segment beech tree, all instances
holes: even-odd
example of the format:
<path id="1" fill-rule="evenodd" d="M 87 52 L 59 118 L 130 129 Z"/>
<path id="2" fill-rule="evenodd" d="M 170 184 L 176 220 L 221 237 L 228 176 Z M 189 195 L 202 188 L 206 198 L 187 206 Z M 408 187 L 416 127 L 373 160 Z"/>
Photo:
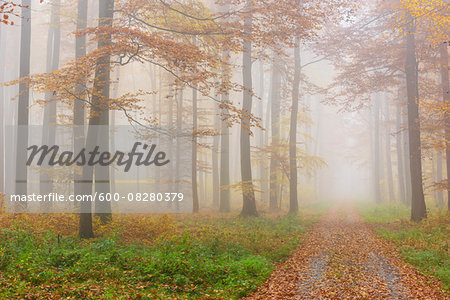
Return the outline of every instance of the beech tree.
<path id="1" fill-rule="evenodd" d="M 16 186 L 15 190 L 16 194 L 23 195 L 27 195 L 27 177 L 28 171 L 26 165 L 21 163 L 26 160 L 27 153 L 26 150 L 28 142 L 29 107 L 29 88 L 25 82 L 20 82 L 19 87 L 18 114 L 17 123 L 19 127 L 17 135 L 16 176 L 19 180 L 16 180 Z M 30 64 L 31 42 L 31 0 L 22 0 L 21 15 L 21 28 L 20 51 L 20 77 L 25 77 L 30 75 Z"/>

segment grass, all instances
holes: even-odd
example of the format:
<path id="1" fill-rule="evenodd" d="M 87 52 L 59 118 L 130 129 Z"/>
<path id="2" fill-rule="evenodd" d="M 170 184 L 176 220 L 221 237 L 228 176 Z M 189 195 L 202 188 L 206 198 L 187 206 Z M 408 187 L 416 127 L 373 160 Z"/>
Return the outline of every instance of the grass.
<path id="1" fill-rule="evenodd" d="M 450 293 L 450 254 L 449 250 L 450 236 L 450 214 L 446 211 L 435 210 L 428 213 L 428 218 L 419 223 L 414 223 L 409 220 L 409 209 L 401 204 L 385 204 L 378 206 L 371 206 L 360 209 L 365 220 L 376 224 L 376 233 L 381 237 L 393 242 L 399 250 L 404 260 L 415 266 L 424 273 L 435 277 L 441 281 L 444 289 Z"/>
<path id="2" fill-rule="evenodd" d="M 116 216 L 114 222 L 107 226 L 96 225 L 96 230 L 102 237 L 82 242 L 71 232 L 76 217 L 69 215 L 15 215 L 1 215 L 0 223 L 0 298 L 97 298 L 174 298 L 223 298 L 232 299 L 242 297 L 260 286 L 270 274 L 275 264 L 284 259 L 299 245 L 303 234 L 314 220 L 297 217 L 274 218 L 266 217 L 245 219 L 227 216 L 183 216 L 179 217 L 161 216 Z"/>

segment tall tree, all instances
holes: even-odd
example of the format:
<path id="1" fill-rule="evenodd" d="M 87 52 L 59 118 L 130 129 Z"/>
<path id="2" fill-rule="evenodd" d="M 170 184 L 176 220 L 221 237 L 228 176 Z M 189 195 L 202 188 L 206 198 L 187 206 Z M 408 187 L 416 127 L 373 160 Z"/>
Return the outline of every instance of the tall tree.
<path id="1" fill-rule="evenodd" d="M 212 175 L 213 179 L 212 192 L 212 198 L 213 206 L 218 208 L 220 199 L 219 188 L 220 181 L 219 174 L 220 176 L 219 167 L 219 153 L 218 153 L 220 141 L 220 136 L 216 134 L 213 137 L 213 144 L 211 149 L 212 161 Z M 220 108 L 218 102 L 214 102 L 214 130 L 216 131 L 220 126 L 220 112 L 221 114 Z"/>
<path id="2" fill-rule="evenodd" d="M 27 166 L 23 163 L 26 159 L 27 154 L 26 150 L 28 143 L 28 135 L 29 113 L 28 107 L 29 105 L 29 88 L 25 82 L 20 82 L 19 87 L 18 114 L 18 127 L 17 139 L 16 172 L 16 182 L 15 193 L 21 195 L 27 195 Z M 30 61 L 31 39 L 31 0 L 22 0 L 21 15 L 22 13 L 21 26 L 20 53 L 20 77 L 22 78 L 30 75 Z"/>
<path id="3" fill-rule="evenodd" d="M 280 163 L 280 142 L 281 138 L 280 125 L 280 109 L 281 87 L 280 61 L 275 52 L 272 62 L 271 94 L 270 98 L 271 108 L 271 142 L 270 165 L 270 199 L 269 201 L 270 209 L 273 210 L 278 208 L 278 204 L 280 185 L 279 172 L 281 168 Z"/>
<path id="4" fill-rule="evenodd" d="M 387 97 L 384 98 L 388 101 L 385 101 L 385 131 L 386 129 L 385 136 L 385 148 L 386 158 L 385 163 L 386 161 L 387 179 L 389 195 L 389 199 L 390 201 L 394 201 L 395 200 L 394 191 L 394 186 L 392 169 L 391 148 L 391 144 L 390 115 L 389 102 Z"/>
<path id="5" fill-rule="evenodd" d="M 48 31 L 47 46 L 46 71 L 47 73 L 55 71 L 59 68 L 61 31 L 60 28 L 60 0 L 55 0 L 50 3 L 52 7 L 49 27 Z M 56 102 L 53 98 L 53 91 L 45 91 L 45 98 L 46 104 L 44 108 L 43 130 L 42 141 L 42 145 L 54 145 L 56 136 L 55 126 L 57 121 L 56 118 L 57 111 Z M 40 193 L 45 195 L 51 192 L 53 188 L 51 177 L 45 172 L 40 173 Z M 47 208 L 51 207 L 51 202 L 44 203 Z"/>
<path id="6" fill-rule="evenodd" d="M 223 117 L 221 119 L 220 151 L 220 167 L 219 184 L 220 188 L 219 201 L 219 212 L 230 212 L 231 208 L 230 190 L 228 187 L 230 183 L 230 139 L 229 135 L 230 133 L 228 121 Z M 221 95 L 221 104 L 222 116 L 225 116 L 229 114 L 228 110 L 227 105 L 229 101 L 229 90 L 225 89 Z M 228 81 L 230 76 L 230 69 L 226 63 L 222 64 L 223 81 Z M 222 56 L 225 62 L 228 62 L 229 51 L 222 51 Z"/>
<path id="7" fill-rule="evenodd" d="M 297 167 L 297 123 L 299 95 L 300 76 L 301 68 L 300 45 L 300 41 L 299 37 L 295 37 L 294 56 L 294 76 L 292 94 L 292 98 L 291 117 L 290 122 L 289 145 L 289 150 L 290 188 L 289 187 L 290 199 L 289 212 L 294 214 L 298 212 L 298 201 L 297 184 L 298 186 L 297 177 L 298 172 Z"/>
<path id="8" fill-rule="evenodd" d="M 406 113 L 407 108 L 405 106 L 405 112 L 403 117 L 405 125 L 405 131 L 403 135 L 403 145 L 404 145 L 403 149 L 404 151 L 403 155 L 405 170 L 405 182 L 406 190 L 405 188 L 406 196 L 406 203 L 409 207 L 411 205 L 412 193 L 411 178 L 410 157 L 410 153 L 408 125 L 408 120 L 407 111 Z"/>
<path id="9" fill-rule="evenodd" d="M 5 181 L 5 166 L 4 161 L 5 163 L 4 157 L 5 153 L 4 152 L 5 145 L 4 140 L 4 126 L 5 124 L 4 119 L 5 115 L 4 113 L 5 89 L 3 83 L 5 80 L 5 64 L 6 58 L 4 54 L 0 58 L 0 193 L 4 193 Z M 3 34 L 3 26 L 0 26 L 0 53 L 5 53 L 3 48 L 6 44 L 6 30 Z"/>
<path id="10" fill-rule="evenodd" d="M 398 190 L 400 199 L 402 203 L 406 204 L 405 177 L 404 165 L 403 150 L 403 141 L 402 136 L 404 135 L 402 127 L 402 104 L 400 100 L 400 92 L 398 98 L 398 102 L 396 106 L 396 142 L 397 164 Z"/>
<path id="11" fill-rule="evenodd" d="M 192 132 L 193 136 L 192 143 L 192 186 L 193 208 L 193 212 L 196 213 L 199 211 L 199 201 L 198 188 L 197 179 L 198 169 L 197 150 L 197 146 L 198 124 L 198 102 L 197 89 L 194 87 L 192 90 L 193 112 L 193 127 Z"/>
<path id="12" fill-rule="evenodd" d="M 243 115 L 241 119 L 240 140 L 241 170 L 241 175 L 243 195 L 243 207 L 241 213 L 244 216 L 257 216 L 256 204 L 252 176 L 250 142 L 250 122 L 249 115 L 251 114 L 252 102 L 252 42 L 248 36 L 244 37 L 243 48 L 243 84 L 244 88 L 243 95 L 243 108 L 242 106 Z M 250 12 L 251 10 L 251 1 L 247 1 L 246 7 L 248 13 L 244 21 L 244 35 L 250 35 L 252 31 L 252 16 Z"/>
<path id="13" fill-rule="evenodd" d="M 109 98 L 110 100 L 111 54 L 106 50 L 104 54 L 98 59 L 94 83 L 94 91 L 92 101 L 95 113 L 98 118 L 98 124 L 94 120 L 94 125 L 101 125 L 98 138 L 99 147 L 105 151 L 109 151 Z M 99 0 L 99 27 L 112 28 L 114 5 L 114 0 Z M 99 193 L 110 193 L 110 171 L 109 167 L 99 166 L 95 168 L 95 191 Z M 96 215 L 100 217 L 101 222 L 104 224 L 110 221 L 112 217 L 111 210 L 111 201 L 100 201 L 95 204 Z M 111 44 L 111 34 L 107 32 L 99 38 L 98 47 L 104 49 Z"/>
<path id="14" fill-rule="evenodd" d="M 107 149 L 109 141 L 109 130 L 100 133 L 98 126 L 104 129 L 109 125 L 109 112 L 107 100 L 109 99 L 110 63 L 110 54 L 106 50 L 97 61 L 96 66 L 90 116 L 86 141 L 86 149 L 93 149 L 96 142 L 102 146 L 101 149 Z M 91 202 L 87 201 L 81 202 L 80 226 L 79 237 L 86 238 L 93 237 L 92 222 Z M 99 27 L 112 27 L 114 0 L 99 0 Z M 95 169 L 95 190 L 100 193 L 105 193 L 109 192 L 109 167 Z M 92 185 L 94 177 L 94 168 L 87 165 L 83 167 L 83 181 L 85 181 L 83 188 L 83 194 L 92 194 Z M 96 204 L 96 209 L 103 223 L 111 219 L 110 202 L 104 201 Z M 111 35 L 107 33 L 99 37 L 98 48 L 104 48 L 111 42 Z"/>
<path id="15" fill-rule="evenodd" d="M 411 177 L 412 196 L 411 201 L 411 219 L 417 222 L 426 217 L 426 208 L 423 190 L 422 171 L 420 129 L 419 106 L 418 103 L 419 98 L 418 91 L 418 66 L 416 56 L 415 33 L 415 19 L 410 15 L 408 15 L 406 33 L 406 78 L 408 105 L 408 123 L 409 145 L 409 150 Z"/>
<path id="16" fill-rule="evenodd" d="M 445 107 L 448 107 L 450 104 L 450 95 L 449 72 L 448 49 L 448 41 L 446 41 L 441 44 L 440 49 L 440 57 L 441 77 L 443 100 Z M 450 211 L 450 148 L 450 114 L 447 108 L 445 115 L 445 132 L 446 154 L 447 180 L 447 188 L 448 208 Z"/>
<path id="17" fill-rule="evenodd" d="M 382 199 L 380 187 L 381 176 L 380 171 L 381 167 L 380 148 L 380 103 L 379 94 L 374 95 L 374 104 L 373 108 L 374 112 L 374 179 L 373 177 L 374 182 L 375 196 L 376 203 L 381 203 Z"/>
<path id="18" fill-rule="evenodd" d="M 74 153 L 79 153 L 85 144 L 84 138 L 85 112 L 83 100 L 84 100 L 86 86 L 85 82 L 86 78 L 82 78 L 82 82 L 76 82 L 75 93 L 79 96 L 74 99 L 73 108 L 73 121 L 74 125 L 73 134 Z M 78 0 L 76 27 L 77 31 L 81 31 L 85 29 L 87 25 L 88 0 Z M 77 35 L 75 39 L 75 55 L 77 67 L 81 68 L 80 59 L 86 55 L 86 35 Z M 74 178 L 74 193 L 77 195 L 82 194 L 82 181 L 81 174 L 75 171 Z"/>

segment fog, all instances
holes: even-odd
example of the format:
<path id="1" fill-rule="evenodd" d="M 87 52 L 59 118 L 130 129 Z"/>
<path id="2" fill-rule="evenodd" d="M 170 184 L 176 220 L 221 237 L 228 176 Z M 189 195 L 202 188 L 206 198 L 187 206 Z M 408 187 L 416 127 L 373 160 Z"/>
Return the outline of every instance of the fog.
<path id="1" fill-rule="evenodd" d="M 159 47 L 143 43 L 144 52 L 134 57 L 128 47 L 110 52 L 111 66 L 108 70 L 108 110 L 109 126 L 131 125 L 135 128 L 172 132 L 177 146 L 166 148 L 170 156 L 180 155 L 181 147 L 193 149 L 190 144 L 179 146 L 178 136 L 192 136 L 194 117 L 197 121 L 195 171 L 201 210 L 218 210 L 221 190 L 229 190 L 233 209 L 241 208 L 243 189 L 250 177 L 253 181 L 252 191 L 256 196 L 256 208 L 266 210 L 271 206 L 284 210 L 290 207 L 289 136 L 291 130 L 292 92 L 296 75 L 300 77 L 298 99 L 299 107 L 296 138 L 298 203 L 307 203 L 347 199 L 362 201 L 400 201 L 410 204 L 411 188 L 407 166 L 410 162 L 407 158 L 416 155 L 406 153 L 408 127 L 406 105 L 409 95 L 404 69 L 406 57 L 404 49 L 398 50 L 397 45 L 405 45 L 405 36 L 398 33 L 386 19 L 376 14 L 393 8 L 374 1 L 365 8 L 342 7 L 342 14 L 348 17 L 333 21 L 320 19 L 321 26 L 317 28 L 304 24 L 306 33 L 285 37 L 280 34 L 272 45 L 272 26 L 287 30 L 282 24 L 262 25 L 264 18 L 253 24 L 254 28 L 266 26 L 268 36 L 255 35 L 251 52 L 251 74 L 245 74 L 245 51 L 236 51 L 245 47 L 245 39 L 235 32 L 227 50 L 199 34 L 200 45 L 192 42 L 189 35 L 160 33 L 165 40 Z M 48 60 L 56 42 L 48 39 L 60 35 L 59 69 L 74 62 L 77 1 L 63 1 L 59 9 L 60 24 L 51 24 L 52 9 L 58 1 L 32 1 L 30 75 L 48 73 Z M 423 105 L 418 108 L 423 121 L 421 155 L 425 197 L 433 205 L 443 206 L 444 201 L 442 186 L 445 169 L 442 144 L 442 124 L 435 119 L 431 107 Z M 56 125 L 72 125 L 75 98 L 69 99 L 60 86 L 71 89 L 76 82 L 49 83 L 59 79 L 37 76 L 30 81 L 30 94 L 27 107 L 30 125 L 50 125 L 43 111 L 52 103 L 56 103 Z M 416 37 L 417 51 L 421 59 L 418 89 L 424 104 L 439 103 L 439 65 L 423 49 L 428 43 L 425 28 L 418 27 Z M 6 83 L 19 78 L 20 52 L 21 18 L 15 18 L 16 25 L 1 26 L 2 82 Z M 17 84 L 2 86 L 2 130 L 17 124 L 19 93 Z M 250 134 L 251 175 L 244 175 L 242 164 L 247 160 L 242 148 L 242 126 L 254 123 L 258 126 L 243 130 Z M 4 159 L 14 161 L 17 141 L 13 135 L 2 143 L 5 148 Z M 87 28 L 97 26 L 98 6 L 95 1 L 88 1 Z M 119 11 L 115 12 L 113 26 L 121 27 L 126 20 L 123 12 L 132 9 L 126 3 L 118 2 Z M 223 151 L 229 151 L 229 177 L 225 186 L 221 185 Z M 206 66 L 211 53 L 217 58 L 229 55 L 221 68 Z M 95 95 L 95 79 L 92 72 L 86 76 L 88 100 Z M 90 31 L 85 49 L 89 55 L 98 47 L 96 37 Z M 242 107 L 246 92 L 253 101 L 249 118 Z M 134 15 L 130 27 L 155 33 L 156 29 L 145 28 Z M 229 123 L 229 145 L 223 145 L 224 125 Z M 227 9 L 205 0 L 212 12 Z M 184 53 L 183 44 L 197 51 L 203 51 L 204 58 L 193 52 Z M 173 53 L 164 48 L 170 40 L 178 42 Z M 129 47 L 134 47 L 118 32 L 113 36 Z M 89 105 L 85 105 L 84 124 L 90 124 Z M 138 183 L 146 180 L 144 173 L 136 172 L 134 180 Z M 245 16 L 237 15 L 229 20 L 245 23 Z M 180 170 L 177 164 L 168 176 L 172 178 Z M 232 11 L 241 5 L 230 2 L 228 8 Z M 189 23 L 184 25 L 186 32 L 196 27 Z M 194 182 L 191 176 L 183 181 L 188 186 Z M 225 81 L 220 77 L 228 71 L 230 81 Z M 224 101 L 224 87 L 218 84 L 222 80 L 229 102 Z M 3 170 L 2 181 L 8 182 L 8 174 Z M 212 68 L 216 75 L 203 75 Z M 249 77 L 252 83 L 251 88 L 244 84 Z M 360 45 L 360 41 L 367 41 L 367 49 Z M 129 59 L 122 65 L 117 63 L 120 59 Z M 194 76 L 206 76 L 203 82 Z M 299 40 L 298 49 L 291 44 Z M 168 51 L 159 56 L 156 51 Z M 75 67 L 67 72 L 79 72 Z M 194 100 L 198 108 L 194 115 Z M 273 195 L 275 204 L 269 204 Z M 296 69 L 297 58 L 301 67 Z M 305 5 L 306 15 L 310 4 Z M 300 54 L 296 59 L 295 48 Z M 223 105 L 228 105 L 226 114 Z"/>

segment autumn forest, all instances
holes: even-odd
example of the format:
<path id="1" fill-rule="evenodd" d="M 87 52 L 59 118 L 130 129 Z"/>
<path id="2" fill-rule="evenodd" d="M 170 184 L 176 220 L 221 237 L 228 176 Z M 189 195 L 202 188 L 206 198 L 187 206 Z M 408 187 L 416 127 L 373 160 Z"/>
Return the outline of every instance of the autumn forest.
<path id="1" fill-rule="evenodd" d="M 450 110 L 449 52 L 450 34 L 450 6 L 447 0 L 330 0 L 0 0 L 0 299 L 448 299 L 450 295 Z"/>

